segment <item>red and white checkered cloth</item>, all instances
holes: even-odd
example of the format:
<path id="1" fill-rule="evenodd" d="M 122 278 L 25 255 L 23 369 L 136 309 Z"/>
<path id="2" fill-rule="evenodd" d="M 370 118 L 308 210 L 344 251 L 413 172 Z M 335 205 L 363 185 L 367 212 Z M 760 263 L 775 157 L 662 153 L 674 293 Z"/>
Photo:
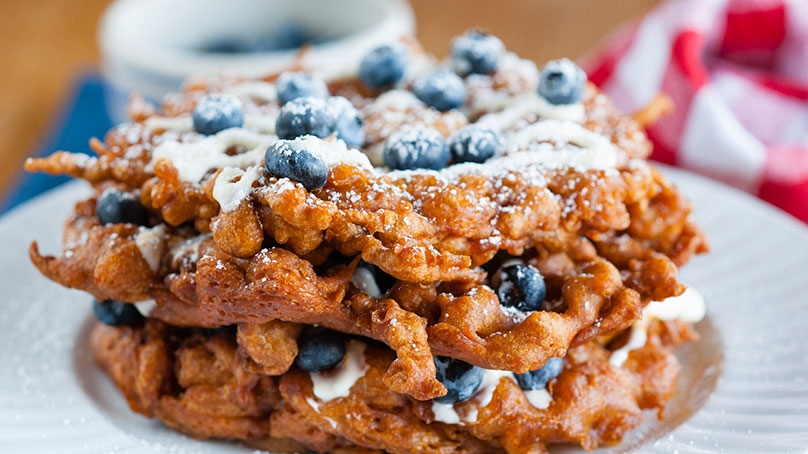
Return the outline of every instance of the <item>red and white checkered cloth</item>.
<path id="1" fill-rule="evenodd" d="M 665 92 L 674 102 L 676 111 L 648 129 L 648 134 L 655 146 L 652 158 L 710 176 L 748 191 L 808 222 L 808 0 L 668 0 L 628 28 L 609 39 L 606 45 L 588 57 L 583 64 L 591 80 L 610 95 L 617 107 L 627 112 L 637 111 L 651 102 L 658 93 Z"/>

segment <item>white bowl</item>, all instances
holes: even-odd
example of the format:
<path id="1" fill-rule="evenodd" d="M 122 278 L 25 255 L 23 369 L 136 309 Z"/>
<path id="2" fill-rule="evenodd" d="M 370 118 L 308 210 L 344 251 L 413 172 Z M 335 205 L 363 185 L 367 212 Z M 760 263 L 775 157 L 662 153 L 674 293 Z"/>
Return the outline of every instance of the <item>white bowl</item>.
<path id="1" fill-rule="evenodd" d="M 372 47 L 393 41 L 404 35 L 414 34 L 414 20 L 411 8 L 406 0 L 118 0 L 106 11 L 99 28 L 99 40 L 103 60 L 102 69 L 108 83 L 107 106 L 110 115 L 116 123 L 125 120 L 125 107 L 129 94 L 138 93 L 149 99 L 158 100 L 165 94 L 178 90 L 185 79 L 192 75 L 207 75 L 225 72 L 248 76 L 260 76 L 289 67 L 298 56 L 298 50 L 232 54 L 200 51 L 214 40 L 222 38 L 247 40 L 264 35 L 283 24 L 298 24 L 326 40 L 312 46 L 304 60 L 305 66 L 327 78 L 345 74 L 355 70 L 361 57 Z"/>

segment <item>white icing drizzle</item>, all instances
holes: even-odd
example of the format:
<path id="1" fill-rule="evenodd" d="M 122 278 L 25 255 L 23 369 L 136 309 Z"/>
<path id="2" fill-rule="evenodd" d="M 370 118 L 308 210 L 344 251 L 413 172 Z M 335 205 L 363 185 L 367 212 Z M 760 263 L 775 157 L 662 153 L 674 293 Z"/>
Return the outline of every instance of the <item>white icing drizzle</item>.
<path id="1" fill-rule="evenodd" d="M 483 408 L 490 403 L 494 392 L 502 379 L 505 378 L 516 382 L 513 372 L 507 371 L 485 369 L 482 382 L 478 390 L 470 400 L 476 405 L 467 411 L 464 417 L 460 416 L 455 409 L 453 404 L 440 403 L 433 401 L 432 406 L 432 410 L 436 421 L 442 422 L 448 424 L 457 424 L 464 425 L 467 423 L 476 423 L 478 415 L 478 409 Z M 547 408 L 552 400 L 552 397 L 546 389 L 524 391 L 525 396 L 532 405 L 539 409 L 543 409 Z"/>
<path id="2" fill-rule="evenodd" d="M 567 145 L 559 148 L 547 143 L 540 143 L 531 146 L 529 150 L 516 152 L 506 155 L 495 156 L 482 164 L 472 163 L 465 163 L 451 166 L 437 173 L 450 181 L 456 181 L 464 175 L 474 174 L 490 176 L 504 176 L 511 173 L 517 172 L 525 175 L 532 171 L 537 171 L 533 183 L 537 185 L 544 185 L 543 170 L 568 167 L 580 167 L 590 169 L 613 169 L 619 161 L 615 154 L 606 153 L 602 157 L 596 151 Z"/>
<path id="3" fill-rule="evenodd" d="M 148 129 L 160 131 L 169 131 L 181 133 L 190 133 L 195 132 L 193 125 L 192 115 L 184 114 L 176 117 L 169 117 L 155 116 L 147 118 L 143 123 Z M 275 125 L 277 117 L 277 113 L 270 115 L 262 115 L 250 113 L 245 113 L 244 118 L 244 129 L 264 134 L 275 134 Z"/>
<path id="4" fill-rule="evenodd" d="M 433 401 L 432 405 L 432 409 L 435 421 L 442 422 L 448 424 L 463 424 L 460 416 L 454 408 L 454 404 L 448 403 L 441 403 Z"/>
<path id="5" fill-rule="evenodd" d="M 580 123 L 585 119 L 585 108 L 581 102 L 565 105 L 552 105 L 534 91 L 520 93 L 512 96 L 495 92 L 487 93 L 481 93 L 475 100 L 475 109 L 491 112 L 481 117 L 476 123 L 501 130 L 513 129 L 520 125 L 528 115 L 533 114 L 543 118 Z"/>
<path id="6" fill-rule="evenodd" d="M 272 83 L 256 80 L 254 81 L 246 81 L 226 88 L 223 92 L 242 98 L 249 98 L 256 99 L 268 102 L 275 102 L 278 100 L 276 87 Z"/>
<path id="7" fill-rule="evenodd" d="M 706 306 L 702 295 L 694 288 L 688 287 L 682 295 L 665 299 L 664 301 L 652 301 L 644 308 L 642 318 L 634 323 L 631 328 L 629 340 L 625 345 L 611 353 L 609 361 L 612 366 L 619 367 L 623 365 L 631 351 L 642 347 L 646 344 L 648 326 L 652 320 L 657 319 L 665 321 L 681 320 L 692 323 L 700 322 L 706 314 Z"/>
<path id="8" fill-rule="evenodd" d="M 485 369 L 483 379 L 479 389 L 472 398 L 477 403 L 478 408 L 482 408 L 488 405 L 491 401 L 495 390 L 502 378 L 506 378 L 516 382 L 513 372 L 508 371 Z M 472 418 L 466 418 L 468 422 L 476 422 L 476 415 Z"/>
<path id="9" fill-rule="evenodd" d="M 134 240 L 144 259 L 148 264 L 151 270 L 155 273 L 159 270 L 160 262 L 162 256 L 165 249 L 165 239 L 166 231 L 164 225 L 161 224 L 151 228 L 140 227 Z"/>
<path id="10" fill-rule="evenodd" d="M 425 106 L 425 104 L 416 97 L 411 91 L 403 89 L 394 89 L 383 93 L 370 105 L 368 107 L 368 112 L 376 112 L 390 110 L 406 110 L 410 108 L 416 108 Z"/>
<path id="11" fill-rule="evenodd" d="M 357 267 L 352 278 L 352 282 L 360 291 L 373 298 L 377 298 L 381 296 L 381 291 L 376 281 L 372 272 L 366 268 L 362 267 Z"/>
<path id="12" fill-rule="evenodd" d="M 245 114 L 244 123 L 244 128 L 264 134 L 270 134 L 274 135 L 276 130 L 275 128 L 277 117 L 277 112 L 270 115 L 261 115 Z"/>
<path id="13" fill-rule="evenodd" d="M 545 387 L 541 389 L 524 391 L 525 396 L 532 406 L 539 409 L 547 409 L 552 401 L 552 397 Z"/>
<path id="14" fill-rule="evenodd" d="M 261 162 L 268 147 L 277 140 L 277 136 L 258 133 L 241 128 L 229 128 L 211 136 L 205 137 L 198 141 L 181 143 L 177 142 L 165 142 L 156 147 L 153 153 L 151 165 L 162 159 L 169 160 L 178 171 L 181 179 L 188 182 L 197 183 L 209 170 L 227 167 L 235 167 L 243 169 Z M 242 146 L 248 150 L 231 156 L 225 153 L 232 146 Z"/>
<path id="15" fill-rule="evenodd" d="M 506 134 L 505 137 L 507 148 L 511 150 L 528 148 L 533 144 L 540 142 L 553 141 L 558 148 L 567 145 L 574 145 L 580 148 L 605 155 L 609 155 L 611 161 L 617 161 L 623 153 L 607 138 L 573 122 L 552 120 L 547 119 L 537 122 L 512 133 Z"/>
<path id="16" fill-rule="evenodd" d="M 346 344 L 346 354 L 341 366 L 334 370 L 310 373 L 313 389 L 313 393 L 320 401 L 324 403 L 337 398 L 349 396 L 351 387 L 366 373 L 368 366 L 365 361 L 364 354 L 366 347 L 364 343 L 354 340 L 349 340 Z"/>
<path id="17" fill-rule="evenodd" d="M 140 313 L 145 315 L 150 313 L 153 308 L 157 306 L 156 300 L 152 299 L 148 299 L 140 302 L 136 302 L 135 305 Z"/>
<path id="18" fill-rule="evenodd" d="M 147 128 L 154 130 L 167 130 L 179 132 L 194 132 L 192 116 L 186 114 L 175 117 L 152 116 L 146 119 L 144 123 Z"/>
<path id="19" fill-rule="evenodd" d="M 253 190 L 252 186 L 263 174 L 263 168 L 257 165 L 248 167 L 246 171 L 233 167 L 229 167 L 223 168 L 215 180 L 212 192 L 213 198 L 217 201 L 224 212 L 233 211 L 239 206 L 241 202 L 249 197 Z"/>

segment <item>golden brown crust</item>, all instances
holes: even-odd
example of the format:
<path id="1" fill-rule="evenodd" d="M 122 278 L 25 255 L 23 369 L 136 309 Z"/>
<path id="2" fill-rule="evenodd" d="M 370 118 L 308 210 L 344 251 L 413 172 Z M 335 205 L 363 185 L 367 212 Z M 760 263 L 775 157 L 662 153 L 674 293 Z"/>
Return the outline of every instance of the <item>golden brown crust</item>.
<path id="1" fill-rule="evenodd" d="M 151 276 L 141 282 L 149 291 L 146 296 L 159 302 L 151 315 L 174 325 L 215 327 L 236 324 L 263 324 L 277 319 L 292 323 L 317 324 L 342 332 L 362 335 L 383 341 L 397 352 L 398 360 L 392 364 L 385 382 L 395 391 L 428 400 L 446 392 L 435 379 L 432 354 L 452 356 L 482 367 L 523 372 L 539 368 L 552 356 L 562 356 L 570 346 L 582 344 L 595 337 L 624 329 L 639 318 L 640 308 L 652 297 L 678 295 L 682 289 L 675 278 L 677 269 L 663 254 L 649 253 L 648 259 L 636 258 L 630 262 L 638 271 L 625 280 L 611 263 L 599 257 L 586 239 L 577 238 L 576 247 L 556 256 L 566 256 L 568 268 L 554 271 L 551 262 L 536 260 L 536 264 L 552 281 L 548 291 L 557 296 L 563 306 L 554 311 L 538 311 L 517 322 L 504 315 L 493 292 L 481 282 L 431 285 L 435 292 L 419 294 L 420 302 L 411 301 L 412 284 L 402 284 L 385 298 L 368 298 L 351 284 L 356 260 L 346 266 L 337 265 L 321 276 L 316 273 L 311 263 L 282 248 L 265 249 L 249 259 L 240 259 L 218 251 L 210 240 L 204 243 L 206 253 L 200 256 L 193 269 L 174 269 L 159 278 Z M 81 280 L 71 281 L 70 269 L 87 266 L 83 261 L 83 246 L 78 245 L 75 253 L 60 259 L 46 259 L 35 255 L 35 264 L 46 262 L 53 265 L 42 269 L 43 273 L 68 285 L 82 286 L 83 273 L 75 273 Z M 117 237 L 116 242 L 136 248 L 130 235 Z M 90 232 L 105 231 L 116 226 L 95 226 Z M 164 256 L 160 263 L 176 261 Z M 408 309 L 401 308 L 402 301 L 411 304 Z M 81 218 L 73 223 L 83 229 Z"/>
<path id="2" fill-rule="evenodd" d="M 296 367 L 276 378 L 242 368 L 235 336 L 221 332 L 207 339 L 200 334 L 171 327 L 150 319 L 143 328 L 114 328 L 97 324 L 91 336 L 92 353 L 125 395 L 133 410 L 155 417 L 178 430 L 198 438 L 224 438 L 241 440 L 255 446 L 302 449 L 289 438 L 315 452 L 360 448 L 396 453 L 417 452 L 502 452 L 544 452 L 546 443 L 578 442 L 588 449 L 619 440 L 625 432 L 640 423 L 643 409 L 660 409 L 672 395 L 680 367 L 672 352 L 677 345 L 693 338 L 692 328 L 687 323 L 652 322 L 647 345 L 631 352 L 625 365 L 617 369 L 608 363 L 609 350 L 594 342 L 570 350 L 563 371 L 548 387 L 553 398 L 547 410 L 533 407 L 513 380 L 501 379 L 489 403 L 478 409 L 474 399 L 454 405 L 457 412 L 468 420 L 461 426 L 435 422 L 430 402 L 417 401 L 405 395 L 389 392 L 384 381 L 394 354 L 385 348 L 369 345 L 364 357 L 369 368 L 351 389 L 348 396 L 324 402 L 313 394 L 310 376 Z M 478 412 L 474 423 L 468 418 L 470 410 Z"/>

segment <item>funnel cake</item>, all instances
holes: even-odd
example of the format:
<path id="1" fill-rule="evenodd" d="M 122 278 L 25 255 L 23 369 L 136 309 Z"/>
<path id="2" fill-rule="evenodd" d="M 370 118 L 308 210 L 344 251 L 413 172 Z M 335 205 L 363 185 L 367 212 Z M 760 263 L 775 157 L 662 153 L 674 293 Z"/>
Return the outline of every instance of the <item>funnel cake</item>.
<path id="1" fill-rule="evenodd" d="M 66 225 L 61 256 L 44 256 L 32 243 L 30 257 L 41 273 L 64 286 L 88 291 L 96 300 L 125 304 L 155 300 L 144 325 L 95 327 L 91 348 L 134 409 L 193 436 L 237 439 L 268 449 L 340 452 L 492 452 L 543 452 L 546 443 L 575 441 L 588 449 L 618 440 L 640 421 L 642 408 L 662 409 L 674 391 L 679 368 L 674 347 L 695 337 L 690 323 L 699 319 L 699 300 L 676 298 L 686 289 L 677 279 L 678 268 L 707 248 L 702 231 L 691 221 L 689 204 L 662 174 L 644 160 L 651 147 L 638 123 L 614 110 L 605 97 L 579 77 L 570 61 L 553 62 L 543 69 L 502 50 L 491 73 L 453 74 L 409 41 L 368 57 L 357 77 L 329 83 L 330 96 L 292 99 L 281 106 L 275 74 L 262 80 L 227 78 L 193 80 L 157 108 L 135 97 L 130 105 L 131 121 L 90 142 L 97 158 L 63 152 L 25 163 L 28 170 L 72 175 L 90 182 L 95 194 L 78 204 Z M 334 351 L 320 338 L 322 352 L 337 352 L 336 363 L 320 373 L 299 362 L 313 326 L 345 336 Z M 135 195 L 148 221 L 109 217 L 110 203 Z M 472 31 L 458 38 L 455 46 L 499 52 L 491 36 Z M 445 108 L 458 94 L 422 91 L 426 77 L 437 86 L 461 85 L 464 97 L 458 108 Z M 350 386 L 327 399 L 316 393 L 318 384 L 330 390 L 350 369 L 355 373 Z M 225 104 L 221 111 L 206 112 L 205 135 L 197 131 L 201 104 Z M 401 75 L 375 62 L 378 57 L 406 59 Z M 531 384 L 561 358 L 564 366 L 532 390 Z M 474 372 L 446 377 L 442 360 Z M 471 396 L 444 401 L 470 385 Z M 493 142 L 480 141 L 477 130 L 487 131 Z M 568 83 L 571 95 L 553 84 Z M 453 60 L 473 57 L 460 51 Z M 656 310 L 662 302 L 676 309 Z"/>

